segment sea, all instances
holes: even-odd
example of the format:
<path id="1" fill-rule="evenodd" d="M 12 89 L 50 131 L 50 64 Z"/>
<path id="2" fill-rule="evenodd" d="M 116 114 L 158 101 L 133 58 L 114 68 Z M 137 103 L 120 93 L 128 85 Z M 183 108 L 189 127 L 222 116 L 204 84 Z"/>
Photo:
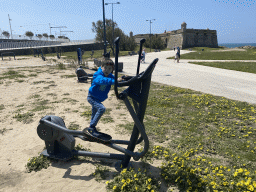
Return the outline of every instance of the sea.
<path id="1" fill-rule="evenodd" d="M 230 48 L 232 48 L 244 46 L 250 46 L 248 45 L 252 46 L 256 46 L 256 43 L 219 43 L 218 46 L 224 46 Z"/>

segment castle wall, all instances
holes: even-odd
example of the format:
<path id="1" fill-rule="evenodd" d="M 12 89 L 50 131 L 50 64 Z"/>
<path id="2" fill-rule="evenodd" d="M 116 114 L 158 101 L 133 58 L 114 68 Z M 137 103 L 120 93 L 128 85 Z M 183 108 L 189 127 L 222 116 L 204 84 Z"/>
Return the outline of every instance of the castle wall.
<path id="1" fill-rule="evenodd" d="M 184 32 L 184 37 L 183 48 L 194 47 L 218 47 L 217 39 L 217 35 L 215 30 L 197 30 L 189 29 L 191 30 L 186 30 L 185 34 Z"/>
<path id="2" fill-rule="evenodd" d="M 167 45 L 167 48 L 173 49 L 174 45 L 176 47 L 180 46 L 178 47 L 182 48 L 182 44 L 183 40 L 182 34 L 177 34 L 173 35 L 170 35 L 169 38 Z"/>
<path id="3" fill-rule="evenodd" d="M 168 33 L 156 34 L 156 35 L 161 37 L 161 38 L 169 49 L 173 49 L 174 45 L 175 47 L 179 46 L 182 49 L 192 47 L 218 47 L 217 36 L 217 32 L 216 30 L 202 29 L 186 29 L 186 23 L 182 23 L 182 29 L 175 30 L 167 32 Z M 149 34 L 139 34 L 134 36 L 135 38 L 136 43 L 139 44 L 139 43 L 142 38 L 146 38 L 149 37 Z"/>

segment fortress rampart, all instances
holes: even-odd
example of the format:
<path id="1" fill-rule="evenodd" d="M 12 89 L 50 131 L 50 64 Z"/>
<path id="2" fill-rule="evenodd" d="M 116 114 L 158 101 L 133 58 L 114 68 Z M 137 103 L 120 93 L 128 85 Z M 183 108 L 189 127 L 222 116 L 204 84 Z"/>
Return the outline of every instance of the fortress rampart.
<path id="1" fill-rule="evenodd" d="M 181 29 L 170 31 L 160 34 L 156 34 L 157 36 L 161 36 L 161 38 L 164 42 L 166 45 L 166 47 L 172 49 L 175 45 L 175 47 L 179 46 L 182 49 L 192 47 L 218 47 L 217 35 L 217 31 L 216 30 L 202 29 L 187 29 L 186 26 L 187 25 L 184 21 L 181 25 Z M 137 43 L 139 43 L 140 39 L 149 37 L 149 34 L 139 34 L 134 36 Z"/>

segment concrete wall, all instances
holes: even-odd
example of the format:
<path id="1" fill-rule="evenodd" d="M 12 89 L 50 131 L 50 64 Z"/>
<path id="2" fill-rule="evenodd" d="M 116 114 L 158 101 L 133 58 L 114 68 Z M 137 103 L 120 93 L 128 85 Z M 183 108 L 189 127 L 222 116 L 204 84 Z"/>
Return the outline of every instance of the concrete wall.
<path id="1" fill-rule="evenodd" d="M 1 49 L 0 48 L 0 53 L 7 52 L 14 52 L 16 56 L 17 55 L 27 55 L 34 54 L 34 49 L 43 50 L 43 54 L 51 53 L 55 53 L 56 49 L 61 49 L 62 52 L 68 52 L 77 51 L 78 48 L 80 48 L 85 51 L 98 50 L 104 49 L 104 43 L 92 43 L 90 44 L 69 45 L 56 45 L 50 46 L 32 47 L 15 48 Z"/>

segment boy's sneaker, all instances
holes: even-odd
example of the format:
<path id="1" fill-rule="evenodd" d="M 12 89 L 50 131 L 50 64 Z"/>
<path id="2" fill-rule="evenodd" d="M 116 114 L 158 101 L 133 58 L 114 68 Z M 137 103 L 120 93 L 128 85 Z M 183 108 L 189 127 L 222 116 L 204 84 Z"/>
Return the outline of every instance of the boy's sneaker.
<path id="1" fill-rule="evenodd" d="M 88 130 L 89 133 L 95 137 L 99 137 L 100 135 L 96 128 L 97 127 L 89 127 Z"/>

